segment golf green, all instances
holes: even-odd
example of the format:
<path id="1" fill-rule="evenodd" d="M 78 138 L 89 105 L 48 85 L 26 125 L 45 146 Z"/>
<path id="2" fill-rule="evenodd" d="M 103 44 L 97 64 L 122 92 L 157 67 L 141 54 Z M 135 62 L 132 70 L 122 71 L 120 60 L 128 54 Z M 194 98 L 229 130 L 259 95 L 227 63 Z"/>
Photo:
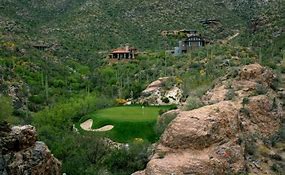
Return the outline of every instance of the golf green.
<path id="1" fill-rule="evenodd" d="M 123 106 L 119 107 L 116 107 L 99 110 L 89 115 L 82 118 L 81 123 L 89 119 L 93 119 L 93 123 L 92 128 L 95 129 L 102 127 L 106 125 L 113 125 L 114 127 L 112 130 L 103 132 L 95 132 L 98 134 L 108 137 L 113 140 L 119 142 L 125 143 L 132 142 L 137 139 L 146 141 L 150 142 L 154 142 L 160 137 L 156 134 L 155 129 L 157 118 L 161 109 L 169 109 L 171 106 L 152 106 L 148 107 L 136 106 Z"/>

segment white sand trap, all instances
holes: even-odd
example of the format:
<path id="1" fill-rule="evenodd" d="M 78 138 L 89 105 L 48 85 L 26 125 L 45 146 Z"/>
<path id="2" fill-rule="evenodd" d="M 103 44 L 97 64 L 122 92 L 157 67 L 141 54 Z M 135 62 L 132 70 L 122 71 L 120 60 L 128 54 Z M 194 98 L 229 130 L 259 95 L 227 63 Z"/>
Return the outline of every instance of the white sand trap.
<path id="1" fill-rule="evenodd" d="M 113 129 L 114 126 L 112 125 L 107 125 L 97 129 L 93 129 L 91 128 L 93 124 L 93 120 L 91 119 L 89 119 L 84 122 L 80 124 L 80 126 L 83 130 L 88 131 L 92 131 L 103 132 L 108 131 L 112 129 Z"/>
<path id="2" fill-rule="evenodd" d="M 113 129 L 114 126 L 112 125 L 107 125 L 105 126 L 104 126 L 100 128 L 93 130 L 96 131 L 103 132 L 108 131 L 112 129 Z"/>

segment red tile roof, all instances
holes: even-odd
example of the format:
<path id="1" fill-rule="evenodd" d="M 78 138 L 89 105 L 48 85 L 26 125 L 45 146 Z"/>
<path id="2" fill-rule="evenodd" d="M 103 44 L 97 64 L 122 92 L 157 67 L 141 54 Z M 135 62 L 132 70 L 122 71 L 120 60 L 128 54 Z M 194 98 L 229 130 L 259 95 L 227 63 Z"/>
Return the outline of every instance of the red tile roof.
<path id="1" fill-rule="evenodd" d="M 116 49 L 111 52 L 113 53 L 129 53 L 130 51 L 131 50 L 121 49 Z"/>
<path id="2" fill-rule="evenodd" d="M 116 48 L 118 49 L 114 49 L 111 53 L 130 53 L 132 51 L 137 49 L 134 48 L 127 48 L 129 49 L 123 48 Z"/>

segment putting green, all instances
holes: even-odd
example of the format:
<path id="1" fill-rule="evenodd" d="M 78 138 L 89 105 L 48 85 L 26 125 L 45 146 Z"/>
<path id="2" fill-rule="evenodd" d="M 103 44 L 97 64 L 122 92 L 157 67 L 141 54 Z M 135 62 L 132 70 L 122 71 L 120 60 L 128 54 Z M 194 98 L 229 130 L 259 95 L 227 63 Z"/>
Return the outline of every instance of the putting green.
<path id="1" fill-rule="evenodd" d="M 157 118 L 161 109 L 169 109 L 171 106 L 155 106 L 151 107 L 133 106 L 122 106 L 120 107 L 116 107 L 99 110 L 87 116 L 83 117 L 80 122 L 84 122 L 88 119 L 93 119 L 93 123 L 92 128 L 95 129 L 102 127 L 106 125 L 113 125 L 114 127 L 112 130 L 100 133 L 96 132 L 96 134 L 102 135 L 110 138 L 115 141 L 124 143 L 131 142 L 139 138 L 145 141 L 154 142 L 160 137 L 155 133 L 155 127 Z"/>

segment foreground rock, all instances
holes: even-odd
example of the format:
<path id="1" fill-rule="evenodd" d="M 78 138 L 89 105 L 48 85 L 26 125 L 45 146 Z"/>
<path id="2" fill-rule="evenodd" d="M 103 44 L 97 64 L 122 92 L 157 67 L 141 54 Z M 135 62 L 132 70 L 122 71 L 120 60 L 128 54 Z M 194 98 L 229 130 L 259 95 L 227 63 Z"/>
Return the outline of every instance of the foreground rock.
<path id="1" fill-rule="evenodd" d="M 280 102 L 275 91 L 271 88 L 275 77 L 273 73 L 257 64 L 246 66 L 236 74 L 227 76 L 220 80 L 213 89 L 207 92 L 203 98 L 204 103 L 209 105 L 190 111 L 178 111 L 177 117 L 169 124 L 156 147 L 155 153 L 147 165 L 146 169 L 142 171 L 134 173 L 134 175 L 163 175 L 167 174 L 184 175 L 186 174 L 209 175 L 237 174 L 242 173 L 267 174 L 274 174 L 272 167 L 275 160 L 265 156 L 264 149 L 259 153 L 259 148 L 267 148 L 269 154 L 276 154 L 276 152 L 263 142 L 276 133 L 280 127 L 283 114 Z M 276 162 L 283 166 L 281 157 Z"/>
<path id="2" fill-rule="evenodd" d="M 0 175 L 38 175 L 42 174 L 47 175 L 60 175 L 61 164 L 51 153 L 47 146 L 43 142 L 37 141 L 37 138 L 35 128 L 29 125 L 18 127 L 20 126 L 15 126 L 11 128 L 6 124 L 0 124 L 0 150 L 1 148 L 0 157 Z"/>

